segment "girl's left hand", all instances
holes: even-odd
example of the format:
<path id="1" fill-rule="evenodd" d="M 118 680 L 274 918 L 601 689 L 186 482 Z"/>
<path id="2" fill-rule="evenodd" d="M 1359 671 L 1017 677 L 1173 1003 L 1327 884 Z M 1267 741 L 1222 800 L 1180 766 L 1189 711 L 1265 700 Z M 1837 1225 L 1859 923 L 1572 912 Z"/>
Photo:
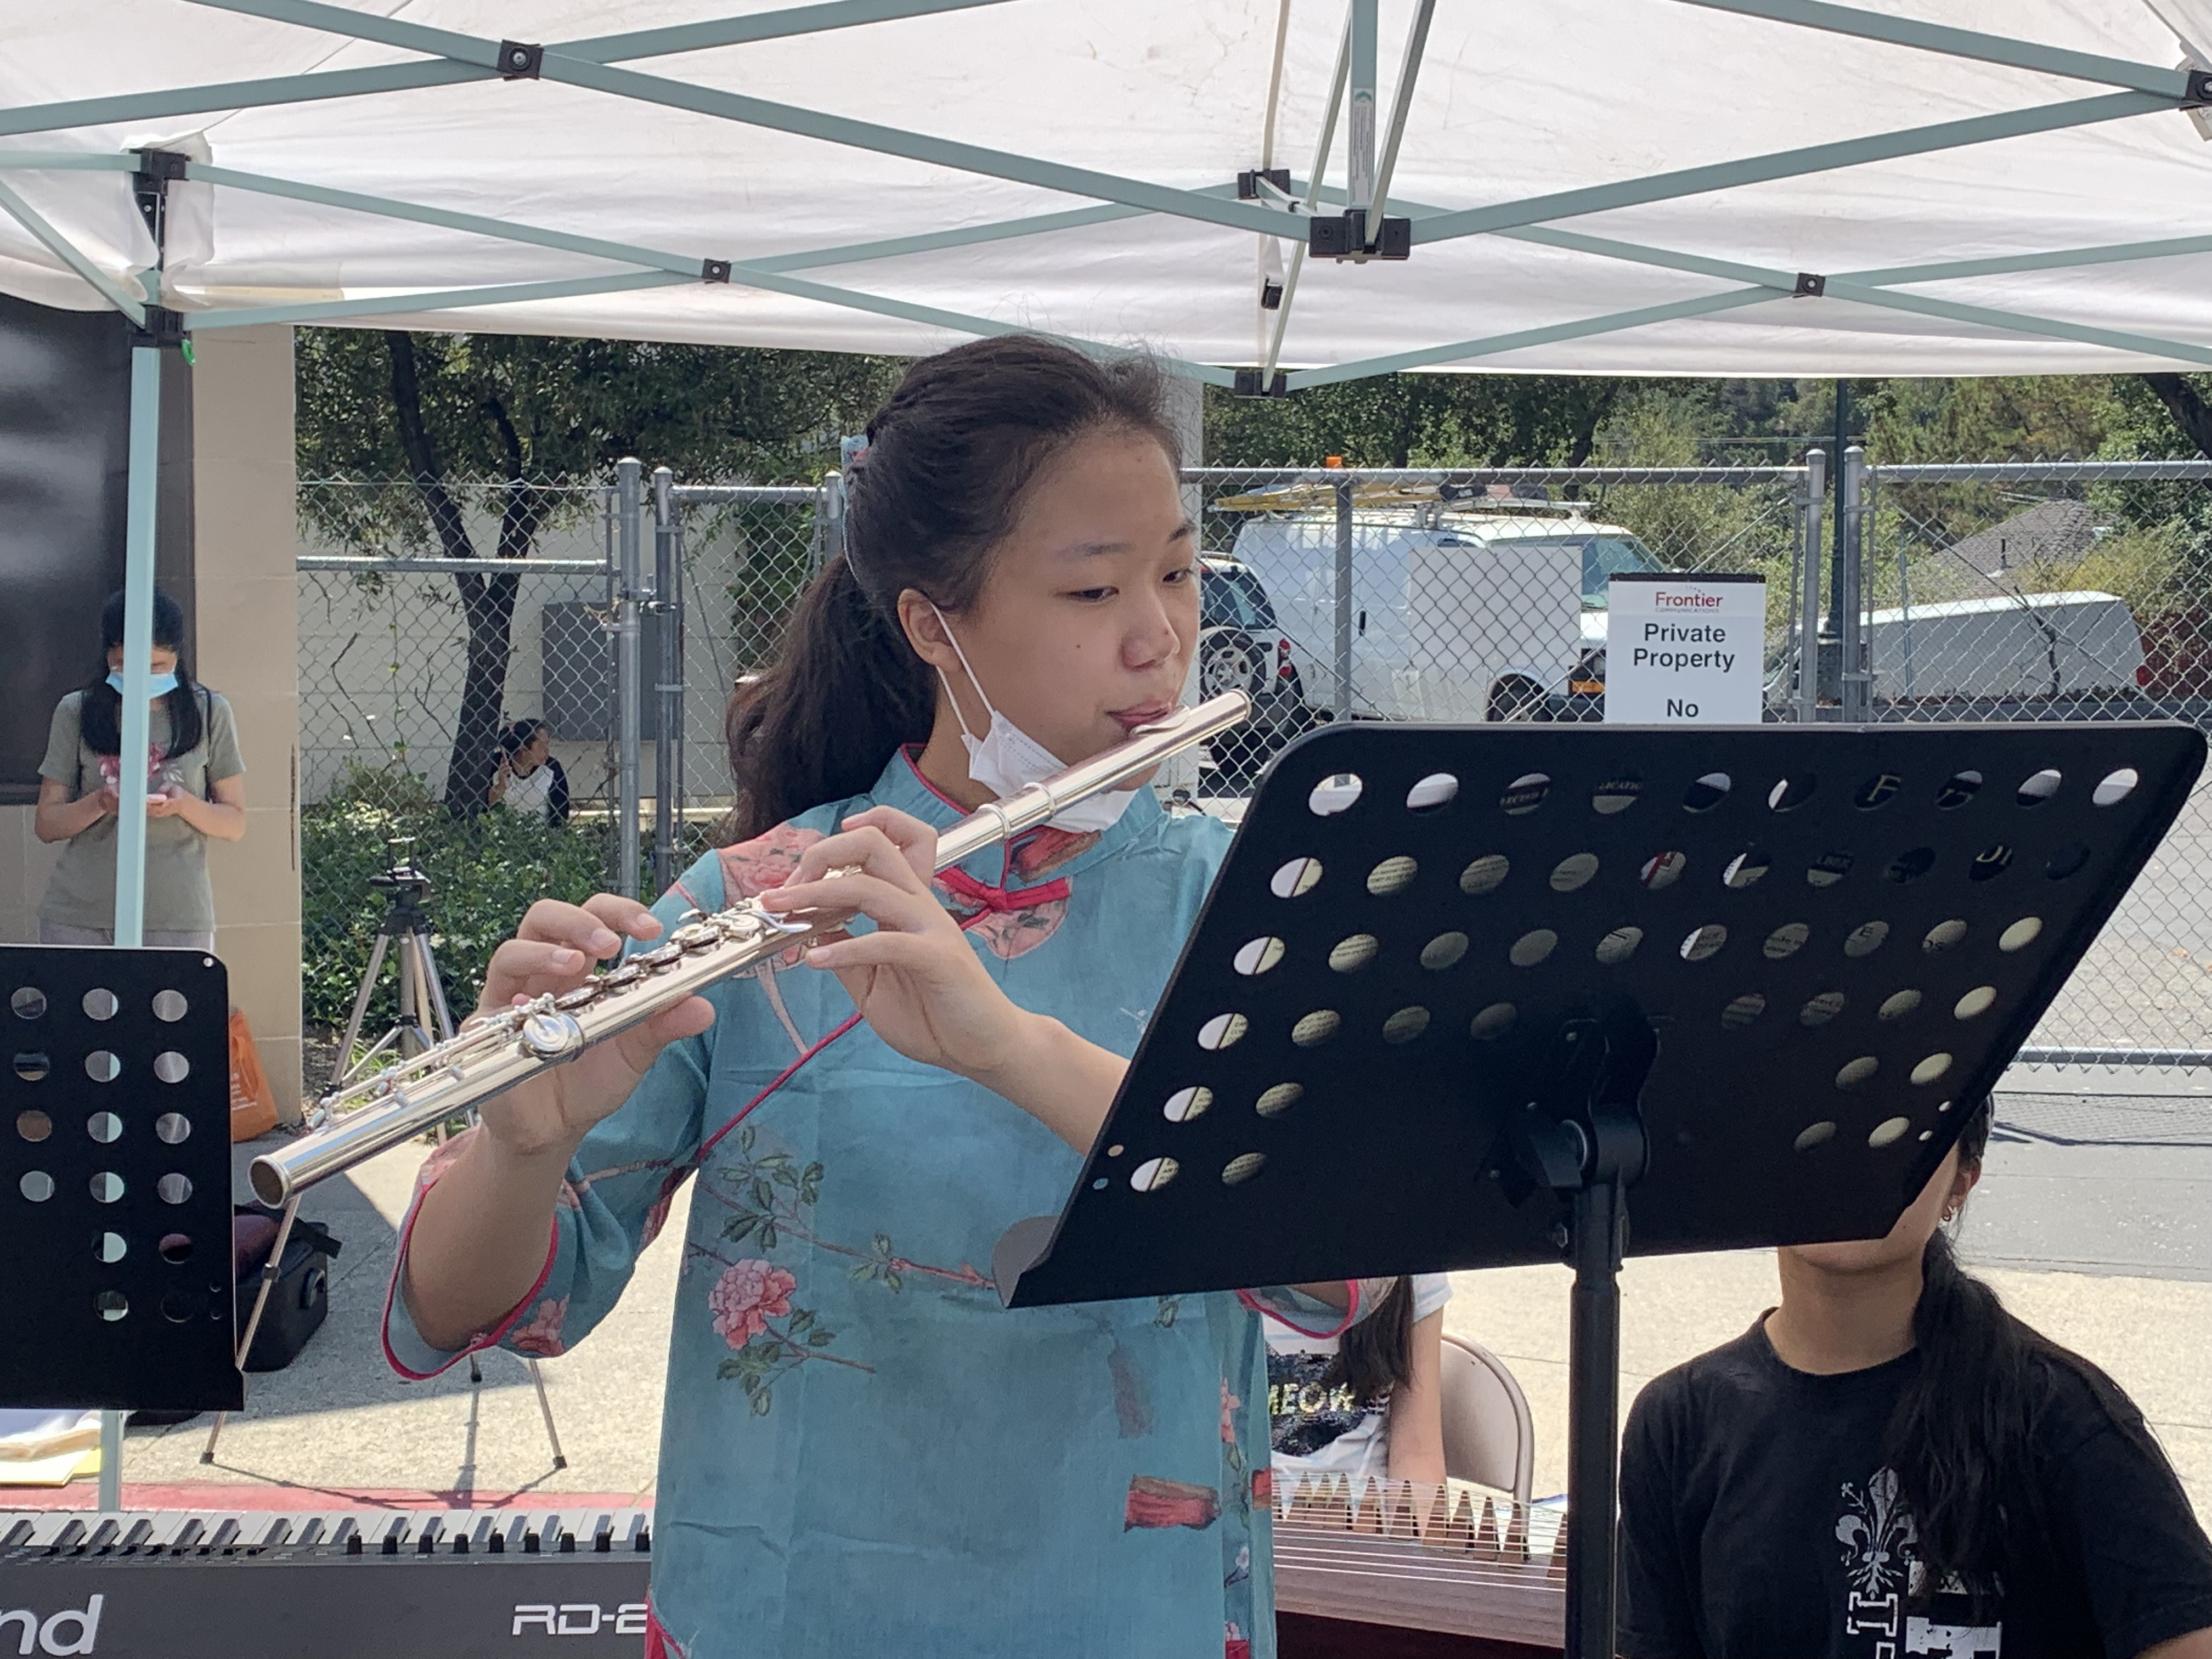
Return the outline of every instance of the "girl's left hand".
<path id="1" fill-rule="evenodd" d="M 146 806 L 146 816 L 150 818 L 160 818 L 180 815 L 184 811 L 185 791 L 178 786 L 172 784 L 149 793 Z"/>
<path id="2" fill-rule="evenodd" d="M 1015 1006 L 988 973 L 962 930 L 931 890 L 938 835 L 928 824 L 894 809 L 876 807 L 847 818 L 840 832 L 809 846 L 787 884 L 761 896 L 761 902 L 776 914 L 814 910 L 866 915 L 876 930 L 860 936 L 832 935 L 805 953 L 807 964 L 835 971 L 862 1015 L 890 1046 L 910 1059 L 981 1080 L 1008 1064 L 1030 1018 Z"/>

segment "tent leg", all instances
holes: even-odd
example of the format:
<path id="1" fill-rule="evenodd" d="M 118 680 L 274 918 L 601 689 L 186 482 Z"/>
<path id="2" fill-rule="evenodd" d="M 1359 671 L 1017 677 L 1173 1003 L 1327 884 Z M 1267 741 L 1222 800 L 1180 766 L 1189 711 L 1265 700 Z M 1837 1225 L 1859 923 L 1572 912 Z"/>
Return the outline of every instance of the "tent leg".
<path id="1" fill-rule="evenodd" d="M 149 694 L 156 537 L 161 362 L 158 346 L 143 343 L 132 348 L 126 514 L 124 691 L 122 697 L 117 864 L 113 945 L 137 949 L 143 944 L 147 782 L 143 768 L 150 736 Z M 101 1413 L 101 1455 L 98 1499 L 101 1510 L 120 1510 L 124 1416 L 118 1410 Z"/>

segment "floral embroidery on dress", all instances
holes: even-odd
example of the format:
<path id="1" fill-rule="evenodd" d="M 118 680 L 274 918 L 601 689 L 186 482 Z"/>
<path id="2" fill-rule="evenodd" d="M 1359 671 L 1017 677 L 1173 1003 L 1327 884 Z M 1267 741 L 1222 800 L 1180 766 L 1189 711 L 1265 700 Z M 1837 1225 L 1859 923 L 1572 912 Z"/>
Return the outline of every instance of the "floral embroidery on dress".
<path id="1" fill-rule="evenodd" d="M 771 1411 L 773 1380 L 807 1361 L 823 1360 L 872 1375 L 873 1366 L 829 1352 L 837 1337 L 817 1322 L 817 1314 L 791 1301 L 799 1289 L 795 1273 L 765 1259 L 787 1243 L 851 1259 L 850 1279 L 877 1281 L 896 1294 L 913 1274 L 970 1290 L 991 1290 L 994 1281 L 964 1261 L 957 1269 L 921 1264 L 897 1254 L 888 1234 L 878 1232 L 866 1248 L 823 1239 L 811 1230 L 810 1219 L 825 1171 L 818 1161 L 801 1164 L 789 1151 L 763 1143 L 757 1126 L 746 1123 L 733 1138 L 736 1152 L 702 1170 L 697 1194 L 728 1210 L 718 1231 L 723 1242 L 749 1245 L 762 1255 L 733 1260 L 702 1243 L 686 1243 L 685 1259 L 719 1262 L 723 1268 L 708 1299 L 716 1331 L 736 1353 L 717 1364 L 717 1377 L 739 1382 L 757 1416 Z"/>
<path id="2" fill-rule="evenodd" d="M 790 1293 L 797 1288 L 794 1275 L 761 1259 L 744 1259 L 728 1266 L 709 1294 L 708 1302 L 716 1330 L 732 1349 L 738 1349 L 767 1329 L 769 1319 L 790 1314 Z"/>
<path id="3" fill-rule="evenodd" d="M 726 905 L 743 898 L 756 897 L 784 884 L 797 867 L 806 848 L 824 838 L 824 833 L 786 823 L 756 838 L 719 850 Z"/>
<path id="4" fill-rule="evenodd" d="M 1220 1437 L 1224 1445 L 1237 1445 L 1237 1437 L 1233 1414 L 1243 1404 L 1241 1398 L 1231 1392 L 1224 1376 L 1220 1382 Z"/>
<path id="5" fill-rule="evenodd" d="M 417 1199 L 457 1161 L 467 1146 L 481 1132 L 480 1126 L 466 1129 L 434 1147 L 418 1167 L 415 1178 L 414 1189 Z"/>
<path id="6" fill-rule="evenodd" d="M 1060 899 L 1011 912 L 994 912 L 966 930 L 981 939 L 1000 959 L 1011 961 L 1044 943 L 1059 927 L 1067 911 L 1067 900 Z"/>
<path id="7" fill-rule="evenodd" d="M 561 1335 L 570 1298 L 564 1297 L 541 1300 L 528 1323 L 516 1326 L 509 1334 L 507 1344 L 519 1352 L 540 1357 L 559 1357 L 566 1352 Z"/>
<path id="8" fill-rule="evenodd" d="M 1131 1480 L 1125 1498 L 1124 1531 L 1180 1527 L 1203 1531 L 1220 1517 L 1218 1494 L 1212 1486 L 1139 1474 Z"/>
<path id="9" fill-rule="evenodd" d="M 642 1228 L 641 1249 L 650 1245 L 665 1228 L 675 1198 L 691 1172 L 688 1167 L 672 1170 L 663 1180 L 657 1197 L 646 1213 Z"/>

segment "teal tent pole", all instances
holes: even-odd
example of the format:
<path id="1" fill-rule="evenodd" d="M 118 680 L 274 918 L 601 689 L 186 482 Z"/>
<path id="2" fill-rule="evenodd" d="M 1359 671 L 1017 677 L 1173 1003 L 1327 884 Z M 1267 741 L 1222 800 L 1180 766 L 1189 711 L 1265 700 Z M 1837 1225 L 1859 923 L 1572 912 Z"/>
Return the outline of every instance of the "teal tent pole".
<path id="1" fill-rule="evenodd" d="M 118 824 L 113 944 L 134 949 L 143 945 L 147 786 L 146 760 L 150 736 L 149 687 L 155 566 L 161 362 L 158 346 L 143 343 L 131 351 L 128 491 L 126 499 L 124 656 L 118 794 Z M 124 1413 L 110 1409 L 101 1413 L 99 1504 L 104 1512 L 120 1510 Z"/>
<path id="2" fill-rule="evenodd" d="M 132 349 L 128 486 L 125 532 L 125 629 L 114 945 L 134 949 L 143 944 L 146 820 L 146 759 L 150 736 L 149 684 L 155 574 L 161 363 L 160 348 L 147 343 Z"/>

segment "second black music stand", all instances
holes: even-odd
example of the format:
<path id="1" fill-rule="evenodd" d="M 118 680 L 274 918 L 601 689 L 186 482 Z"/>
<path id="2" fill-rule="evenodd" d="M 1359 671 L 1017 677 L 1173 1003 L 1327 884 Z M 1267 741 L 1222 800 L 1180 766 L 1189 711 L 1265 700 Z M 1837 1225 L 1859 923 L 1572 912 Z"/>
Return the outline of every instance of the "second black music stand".
<path id="1" fill-rule="evenodd" d="M 1547 1261 L 1573 1262 L 1566 1651 L 1580 1659 L 1613 1654 L 1620 1267 L 1623 1255 L 1881 1237 L 1927 1182 L 2172 822 L 2204 760 L 2203 736 L 2178 724 L 1717 728 L 1346 726 L 1316 732 L 1281 752 L 1262 783 L 1064 1212 L 1011 1229 L 994 1261 L 1002 1295 L 1015 1307 Z"/>
<path id="2" fill-rule="evenodd" d="M 0 1258 L 12 1265 L 10 1332 L 0 1346 L 0 1405 L 197 1411 L 240 1407 L 244 1381 L 236 1365 L 230 1176 L 228 974 L 217 958 L 197 950 L 0 945 Z"/>

